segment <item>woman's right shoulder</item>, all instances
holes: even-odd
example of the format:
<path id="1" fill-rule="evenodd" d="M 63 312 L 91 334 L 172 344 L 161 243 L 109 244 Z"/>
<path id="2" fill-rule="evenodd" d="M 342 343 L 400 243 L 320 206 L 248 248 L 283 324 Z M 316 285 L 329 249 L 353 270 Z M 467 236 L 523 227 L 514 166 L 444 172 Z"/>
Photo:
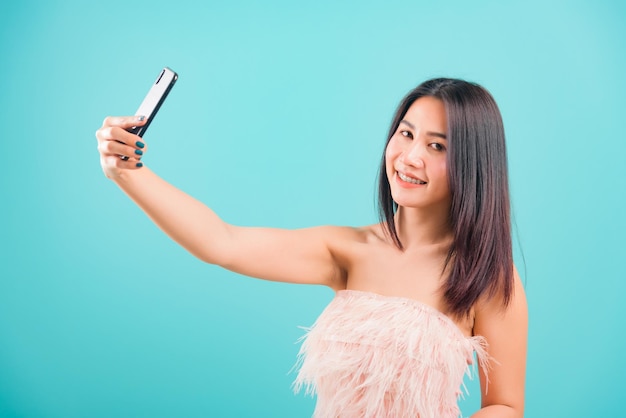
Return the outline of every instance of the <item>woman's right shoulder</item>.
<path id="1" fill-rule="evenodd" d="M 357 244 L 360 243 L 364 244 L 385 241 L 386 239 L 382 226 L 379 224 L 369 225 L 356 227 L 350 226 L 326 226 L 318 227 L 323 234 L 329 236 L 334 241 L 345 242 Z"/>
<path id="2" fill-rule="evenodd" d="M 376 236 L 375 232 L 376 228 L 372 226 L 355 227 L 351 226 L 319 226 L 321 227 L 313 227 L 323 240 L 335 267 L 331 276 L 335 278 L 329 282 L 328 286 L 336 290 L 343 289 L 346 287 L 346 281 L 350 270 L 362 257 L 367 251 L 368 246 Z"/>
<path id="3" fill-rule="evenodd" d="M 370 225 L 357 227 L 347 226 L 330 226 L 322 227 L 324 232 L 322 232 L 325 236 L 328 247 L 333 254 L 339 259 L 347 261 L 361 254 L 365 251 L 370 251 L 373 245 L 378 245 L 387 241 L 382 227 L 378 224 Z"/>

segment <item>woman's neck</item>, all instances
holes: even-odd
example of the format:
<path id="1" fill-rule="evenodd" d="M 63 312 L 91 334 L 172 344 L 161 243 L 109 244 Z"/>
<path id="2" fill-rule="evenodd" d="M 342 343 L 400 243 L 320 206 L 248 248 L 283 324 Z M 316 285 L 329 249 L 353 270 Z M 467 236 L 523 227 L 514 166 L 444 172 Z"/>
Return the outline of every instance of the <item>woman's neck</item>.
<path id="1" fill-rule="evenodd" d="M 396 230 L 405 250 L 415 247 L 420 247 L 426 245 L 448 244 L 452 240 L 453 233 L 447 210 L 430 210 L 418 208 L 411 208 L 399 207 L 395 215 Z"/>

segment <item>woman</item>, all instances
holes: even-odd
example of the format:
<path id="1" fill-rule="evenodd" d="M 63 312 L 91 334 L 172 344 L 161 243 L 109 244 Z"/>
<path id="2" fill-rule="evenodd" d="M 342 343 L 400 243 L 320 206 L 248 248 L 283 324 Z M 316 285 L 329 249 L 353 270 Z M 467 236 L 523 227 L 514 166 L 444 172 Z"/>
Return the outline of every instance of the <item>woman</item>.
<path id="1" fill-rule="evenodd" d="M 503 127 L 500 113 L 491 95 L 478 85 L 455 79 L 436 79 L 425 82 L 409 93 L 400 104 L 392 123 L 380 168 L 379 195 L 382 223 L 358 228 L 328 226 L 294 230 L 240 227 L 226 224 L 210 209 L 162 180 L 139 161 L 146 149 L 140 138 L 124 130 L 144 122 L 137 117 L 108 117 L 96 134 L 103 172 L 134 200 L 161 229 L 198 258 L 248 276 L 283 282 L 327 285 L 338 293 L 310 330 L 301 348 L 296 389 L 304 385 L 318 396 L 315 417 L 458 417 L 457 399 L 464 375 L 475 351 L 480 364 L 482 405 L 474 417 L 523 417 L 527 329 L 527 310 L 524 292 L 512 260 L 507 169 Z"/>

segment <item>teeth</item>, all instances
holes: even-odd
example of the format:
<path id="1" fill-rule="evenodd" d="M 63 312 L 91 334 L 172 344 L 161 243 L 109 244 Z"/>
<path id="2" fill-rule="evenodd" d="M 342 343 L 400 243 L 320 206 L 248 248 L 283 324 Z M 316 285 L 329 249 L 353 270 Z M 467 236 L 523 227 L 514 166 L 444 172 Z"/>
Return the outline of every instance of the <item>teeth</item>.
<path id="1" fill-rule="evenodd" d="M 403 181 L 408 182 L 414 184 L 426 184 L 426 182 L 416 179 L 414 179 L 403 174 L 399 172 L 398 171 L 398 175 Z"/>

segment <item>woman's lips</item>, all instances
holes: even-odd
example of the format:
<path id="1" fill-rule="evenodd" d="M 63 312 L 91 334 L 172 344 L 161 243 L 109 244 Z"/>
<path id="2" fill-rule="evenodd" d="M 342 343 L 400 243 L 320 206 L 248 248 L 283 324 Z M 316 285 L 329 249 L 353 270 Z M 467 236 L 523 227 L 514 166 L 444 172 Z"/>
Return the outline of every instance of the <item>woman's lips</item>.
<path id="1" fill-rule="evenodd" d="M 397 176 L 402 182 L 410 184 L 416 186 L 428 184 L 426 182 L 418 178 L 413 177 L 398 171 L 396 172 Z"/>

